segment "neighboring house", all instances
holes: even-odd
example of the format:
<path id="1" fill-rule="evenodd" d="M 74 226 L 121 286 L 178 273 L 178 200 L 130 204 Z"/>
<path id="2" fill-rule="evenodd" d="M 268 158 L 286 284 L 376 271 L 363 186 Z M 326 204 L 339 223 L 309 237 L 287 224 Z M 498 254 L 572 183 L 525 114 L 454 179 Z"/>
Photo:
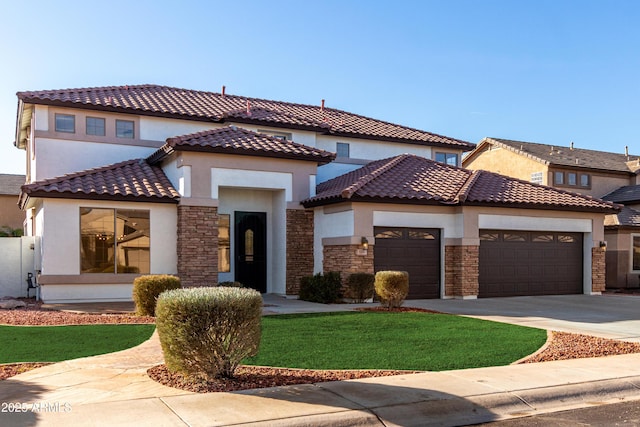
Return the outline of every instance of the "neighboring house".
<path id="1" fill-rule="evenodd" d="M 0 231 L 22 230 L 24 225 L 25 214 L 18 206 L 18 197 L 20 193 L 21 186 L 25 183 L 25 175 L 11 174 L 0 174 Z"/>
<path id="2" fill-rule="evenodd" d="M 464 157 L 462 166 L 475 170 L 488 170 L 521 179 L 599 198 L 626 206 L 617 214 L 608 215 L 605 221 L 605 240 L 607 244 L 606 263 L 606 278 L 607 288 L 640 288 L 640 211 L 640 189 L 638 185 L 638 172 L 640 168 L 640 156 L 628 154 L 626 147 L 624 153 L 615 153 L 577 148 L 573 143 L 568 147 L 557 146 L 495 138 L 484 138 L 475 149 Z"/>
<path id="3" fill-rule="evenodd" d="M 140 274 L 157 273 L 178 274 L 185 286 L 214 285 L 220 281 L 237 280 L 262 292 L 296 295 L 301 277 L 322 271 L 367 272 L 390 268 L 410 271 L 411 297 L 463 297 L 563 293 L 596 293 L 604 290 L 602 242 L 604 215 L 618 211 L 614 204 L 488 173 L 473 173 L 458 167 L 462 154 L 475 146 L 471 143 L 324 107 L 257 99 L 225 94 L 146 85 L 19 93 L 16 145 L 28 155 L 27 182 L 20 197 L 20 206 L 27 211 L 27 223 L 39 241 L 41 295 L 45 301 L 130 300 L 132 280 Z M 544 277 L 555 277 L 543 286 L 536 276 L 545 265 L 544 253 L 557 254 Z M 569 247 L 573 257 L 560 257 Z"/>

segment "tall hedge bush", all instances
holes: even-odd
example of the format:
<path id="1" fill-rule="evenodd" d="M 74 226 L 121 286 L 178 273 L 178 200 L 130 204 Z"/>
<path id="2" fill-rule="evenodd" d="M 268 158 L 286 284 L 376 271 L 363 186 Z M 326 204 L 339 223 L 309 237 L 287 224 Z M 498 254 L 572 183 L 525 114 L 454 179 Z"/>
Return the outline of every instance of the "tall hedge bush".
<path id="1" fill-rule="evenodd" d="M 373 297 L 374 289 L 375 275 L 370 273 L 352 273 L 347 277 L 346 284 L 346 296 L 351 299 L 356 303 L 361 303 L 368 299 Z"/>
<path id="2" fill-rule="evenodd" d="M 328 272 L 326 273 L 319 273 L 315 275 L 303 277 L 300 282 L 299 299 L 311 302 L 315 302 L 327 304 L 339 301 L 342 297 L 341 289 L 342 285 L 340 274 L 339 272 Z"/>
<path id="3" fill-rule="evenodd" d="M 156 309 L 156 325 L 164 355 L 165 363 L 168 369 L 173 372 L 180 372 L 188 376 L 208 379 L 219 378 L 231 378 L 242 359 L 257 354 L 261 336 L 262 299 L 260 293 L 250 288 L 224 287 L 204 287 L 172 290 L 160 294 Z"/>
<path id="4" fill-rule="evenodd" d="M 374 284 L 376 293 L 380 298 L 382 304 L 390 309 L 402 306 L 408 294 L 409 288 L 409 276 L 408 272 L 402 271 L 378 271 L 375 276 L 375 282 Z"/>
<path id="5" fill-rule="evenodd" d="M 173 289 L 177 289 L 181 287 L 181 283 L 178 277 L 170 275 L 146 275 L 135 278 L 133 283 L 132 298 L 135 303 L 136 309 L 136 314 L 142 316 L 154 316 L 157 298 L 162 292 Z"/>

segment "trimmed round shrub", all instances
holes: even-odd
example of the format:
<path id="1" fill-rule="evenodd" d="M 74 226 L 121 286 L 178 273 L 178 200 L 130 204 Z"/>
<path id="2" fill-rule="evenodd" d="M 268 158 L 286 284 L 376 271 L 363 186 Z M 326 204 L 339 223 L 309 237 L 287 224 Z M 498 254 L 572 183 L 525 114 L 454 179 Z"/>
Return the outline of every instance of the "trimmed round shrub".
<path id="1" fill-rule="evenodd" d="M 181 283 L 178 277 L 170 275 L 144 275 L 134 279 L 133 286 L 132 297 L 136 307 L 136 314 L 142 316 L 155 316 L 155 309 L 158 296 L 163 292 L 168 290 L 181 288 Z"/>
<path id="2" fill-rule="evenodd" d="M 351 299 L 356 303 L 361 303 L 368 299 L 373 297 L 374 289 L 375 275 L 370 273 L 352 273 L 347 277 L 346 284 L 346 296 Z"/>
<path id="3" fill-rule="evenodd" d="M 375 292 L 379 297 L 383 305 L 390 309 L 400 307 L 403 303 L 408 294 L 409 288 L 409 276 L 407 272 L 401 271 L 378 271 L 375 276 Z"/>
<path id="4" fill-rule="evenodd" d="M 223 378 L 232 378 L 237 367 L 243 359 L 257 354 L 261 337 L 262 298 L 259 292 L 248 288 L 226 287 L 202 287 L 200 288 L 187 288 L 167 291 L 159 296 L 156 311 L 156 325 L 167 368 L 173 372 L 179 372 L 187 376 L 206 379 Z"/>
<path id="5" fill-rule="evenodd" d="M 315 275 L 302 277 L 300 282 L 299 299 L 305 301 L 321 303 L 327 304 L 339 301 L 342 297 L 341 289 L 342 285 L 340 274 L 339 272 L 328 272 L 323 274 L 319 273 Z"/>

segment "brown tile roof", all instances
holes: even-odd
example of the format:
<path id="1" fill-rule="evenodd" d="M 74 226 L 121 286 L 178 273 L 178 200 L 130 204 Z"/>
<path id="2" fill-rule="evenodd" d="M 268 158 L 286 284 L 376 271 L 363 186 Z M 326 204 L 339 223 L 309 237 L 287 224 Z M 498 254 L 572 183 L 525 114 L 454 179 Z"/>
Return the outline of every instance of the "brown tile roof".
<path id="1" fill-rule="evenodd" d="M 20 206 L 24 206 L 27 197 L 60 198 L 101 199 L 124 201 L 153 202 L 161 202 L 178 203 L 179 194 L 174 188 L 160 167 L 149 165 L 144 159 L 135 159 L 107 166 L 35 182 L 22 186 L 22 193 L 20 197 Z"/>
<path id="2" fill-rule="evenodd" d="M 589 197 L 549 187 L 539 185 L 484 171 L 472 171 L 439 163 L 416 155 L 405 154 L 369 163 L 364 167 L 317 185 L 317 195 L 302 202 L 305 207 L 309 207 L 341 202 L 349 200 L 358 201 L 450 205 L 488 205 L 493 206 L 582 211 L 613 212 L 620 208 L 616 205 Z"/>
<path id="3" fill-rule="evenodd" d="M 102 87 L 39 91 L 17 92 L 18 98 L 25 103 L 53 105 L 174 118 L 218 123 L 229 122 L 250 123 L 296 129 L 310 130 L 339 136 L 387 140 L 423 145 L 441 146 L 470 151 L 475 145 L 468 142 L 370 118 L 336 109 L 317 106 L 262 99 L 154 85 L 138 85 L 136 86 Z"/>
<path id="4" fill-rule="evenodd" d="M 21 186 L 25 183 L 26 179 L 25 175 L 9 174 L 0 174 L 0 195 L 19 195 Z"/>
<path id="5" fill-rule="evenodd" d="M 484 138 L 478 145 L 476 149 L 465 157 L 463 164 L 474 156 L 475 152 L 480 152 L 486 144 L 491 144 L 514 152 L 545 164 L 566 167 L 600 170 L 633 174 L 639 169 L 638 155 L 626 155 L 622 153 L 615 153 L 591 150 L 574 147 L 574 148 L 527 142 L 496 138 Z"/>
<path id="6" fill-rule="evenodd" d="M 222 153 L 281 158 L 312 161 L 323 164 L 332 161 L 335 157 L 334 153 L 322 150 L 243 129 L 232 126 L 225 128 L 210 130 L 167 139 L 167 143 L 155 153 L 148 158 L 149 162 L 153 164 L 157 162 L 173 151 L 193 151 L 213 153 Z"/>

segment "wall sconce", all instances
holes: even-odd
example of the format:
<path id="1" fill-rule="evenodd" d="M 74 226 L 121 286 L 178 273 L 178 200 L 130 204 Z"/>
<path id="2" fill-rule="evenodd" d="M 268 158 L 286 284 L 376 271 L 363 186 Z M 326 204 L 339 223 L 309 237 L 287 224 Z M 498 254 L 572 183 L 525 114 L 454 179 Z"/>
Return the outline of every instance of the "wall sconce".
<path id="1" fill-rule="evenodd" d="M 600 241 L 599 243 L 599 247 L 604 251 L 606 251 L 607 246 L 607 242 L 605 241 Z"/>
<path id="2" fill-rule="evenodd" d="M 362 249 L 367 250 L 369 245 L 369 243 L 366 237 L 363 236 L 361 239 L 361 241 Z"/>

